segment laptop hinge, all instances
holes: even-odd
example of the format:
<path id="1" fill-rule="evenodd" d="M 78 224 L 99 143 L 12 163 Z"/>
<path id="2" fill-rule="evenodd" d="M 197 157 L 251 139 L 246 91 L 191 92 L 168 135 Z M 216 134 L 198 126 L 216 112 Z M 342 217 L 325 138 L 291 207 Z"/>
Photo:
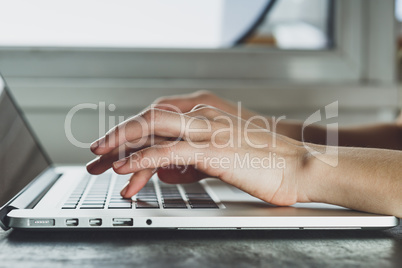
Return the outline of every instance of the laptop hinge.
<path id="1" fill-rule="evenodd" d="M 0 211 L 0 226 L 3 230 L 7 230 L 10 229 L 9 224 L 9 218 L 8 220 L 7 214 L 15 208 L 11 206 L 4 206 Z"/>
<path id="2" fill-rule="evenodd" d="M 29 184 L 5 205 L 0 209 L 0 227 L 4 230 L 9 229 L 8 220 L 7 214 L 11 211 L 15 209 L 21 209 L 32 208 L 36 205 L 59 178 L 60 178 L 61 174 L 55 172 L 53 168 L 49 168 L 42 173 L 34 180 Z"/>

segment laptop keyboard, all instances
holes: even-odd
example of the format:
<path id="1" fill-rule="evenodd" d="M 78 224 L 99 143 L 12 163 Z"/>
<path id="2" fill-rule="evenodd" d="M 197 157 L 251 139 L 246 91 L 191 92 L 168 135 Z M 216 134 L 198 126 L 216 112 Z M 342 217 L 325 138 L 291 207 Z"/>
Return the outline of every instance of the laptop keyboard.
<path id="1" fill-rule="evenodd" d="M 62 208 L 63 209 L 76 209 L 88 184 L 90 176 L 85 176 L 84 180 L 83 178 L 82 180 L 72 193 L 69 198 L 64 204 Z"/>
<path id="2" fill-rule="evenodd" d="M 135 203 L 136 208 L 139 209 L 155 209 L 160 208 L 159 204 L 158 199 L 154 185 L 154 184 L 151 179 L 146 185 L 146 186 L 139 191 L 135 197 L 136 202 Z"/>
<path id="3" fill-rule="evenodd" d="M 106 199 L 110 185 L 110 175 L 106 174 L 101 174 L 103 175 L 98 176 L 96 180 L 96 183 L 92 184 L 92 186 L 89 190 L 89 191 L 83 199 L 82 205 L 81 205 L 80 209 L 103 209 L 105 205 L 106 201 Z"/>
<path id="4" fill-rule="evenodd" d="M 121 197 L 120 192 L 127 182 L 127 176 L 113 176 L 112 173 L 107 173 L 97 176 L 86 176 L 74 190 L 61 209 L 219 209 L 219 207 L 200 183 L 178 185 L 167 184 L 157 180 L 156 184 L 152 179 L 131 199 L 125 199 Z"/>

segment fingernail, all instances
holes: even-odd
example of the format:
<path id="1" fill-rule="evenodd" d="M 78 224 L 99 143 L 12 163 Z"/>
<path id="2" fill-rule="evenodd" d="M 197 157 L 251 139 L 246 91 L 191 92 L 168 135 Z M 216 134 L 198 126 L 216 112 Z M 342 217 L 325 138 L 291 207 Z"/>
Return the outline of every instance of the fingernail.
<path id="1" fill-rule="evenodd" d="M 126 194 L 127 190 L 128 187 L 126 185 L 121 191 L 120 193 L 122 197 L 123 196 Z"/>
<path id="2" fill-rule="evenodd" d="M 127 160 L 126 158 L 123 158 L 113 163 L 114 168 L 117 169 L 121 167 L 125 164 L 126 164 Z"/>
<path id="3" fill-rule="evenodd" d="M 104 138 L 102 138 L 94 142 L 90 145 L 90 149 L 93 151 L 100 147 L 104 142 Z"/>
<path id="4" fill-rule="evenodd" d="M 90 146 L 90 149 L 93 151 L 97 149 L 99 146 L 99 141 L 97 141 L 93 142 Z"/>

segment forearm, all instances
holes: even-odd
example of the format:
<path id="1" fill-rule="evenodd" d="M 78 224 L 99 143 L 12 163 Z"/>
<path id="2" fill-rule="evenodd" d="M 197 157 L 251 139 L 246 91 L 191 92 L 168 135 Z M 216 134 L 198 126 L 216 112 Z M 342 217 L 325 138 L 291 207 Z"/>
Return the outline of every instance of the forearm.
<path id="1" fill-rule="evenodd" d="M 303 129 L 303 123 L 293 120 L 284 120 L 276 122 L 271 118 L 268 118 L 271 129 L 277 133 L 299 141 L 324 145 L 334 145 L 352 147 L 359 147 L 378 148 L 398 150 L 402 150 L 402 127 L 393 123 L 389 123 L 352 127 L 342 127 L 338 129 L 328 129 L 319 125 L 310 125 Z M 327 138 L 328 132 L 337 132 L 338 136 L 338 144 L 327 143 Z"/>
<path id="2" fill-rule="evenodd" d="M 306 175 L 303 186 L 305 192 L 309 200 L 313 202 L 321 202 L 333 204 L 364 211 L 402 217 L 402 152 L 389 150 L 358 148 L 341 148 L 340 146 L 337 157 L 335 152 L 322 155 L 323 159 L 319 160 L 313 156 L 308 157 L 308 163 L 305 168 L 306 170 Z M 335 168 L 327 164 L 335 160 L 338 156 L 338 164 Z M 319 150 L 324 149 L 319 146 L 311 144 L 312 148 Z"/>

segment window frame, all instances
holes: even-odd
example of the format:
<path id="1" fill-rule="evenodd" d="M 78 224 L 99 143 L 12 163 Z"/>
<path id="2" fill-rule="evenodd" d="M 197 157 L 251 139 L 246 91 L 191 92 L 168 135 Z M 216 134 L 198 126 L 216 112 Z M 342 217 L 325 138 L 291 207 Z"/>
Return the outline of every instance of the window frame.
<path id="1" fill-rule="evenodd" d="M 373 94 L 373 104 L 379 96 L 386 98 L 389 105 L 395 105 L 396 83 L 396 43 L 382 41 L 396 39 L 395 30 L 395 18 L 387 16 L 390 12 L 394 12 L 394 1 L 360 0 L 337 0 L 335 4 L 335 44 L 334 49 L 319 51 L 277 50 L 276 49 L 239 47 L 228 49 L 211 50 L 207 49 L 172 49 L 70 48 L 34 47 L 16 48 L 6 47 L 0 48 L 0 71 L 22 94 L 30 89 L 31 85 L 46 85 L 53 88 L 77 90 L 72 84 L 78 84 L 80 89 L 102 87 L 106 79 L 116 87 L 125 88 L 129 82 L 132 89 L 146 89 L 151 83 L 153 89 L 162 90 L 177 85 L 181 88 L 198 88 L 223 89 L 235 85 L 239 88 L 263 88 L 267 90 L 284 87 L 294 89 L 315 91 L 329 89 L 336 83 L 342 88 L 349 85 L 360 90 L 368 86 L 372 89 L 373 85 L 379 85 L 377 95 Z M 391 27 L 392 31 L 380 30 Z"/>

